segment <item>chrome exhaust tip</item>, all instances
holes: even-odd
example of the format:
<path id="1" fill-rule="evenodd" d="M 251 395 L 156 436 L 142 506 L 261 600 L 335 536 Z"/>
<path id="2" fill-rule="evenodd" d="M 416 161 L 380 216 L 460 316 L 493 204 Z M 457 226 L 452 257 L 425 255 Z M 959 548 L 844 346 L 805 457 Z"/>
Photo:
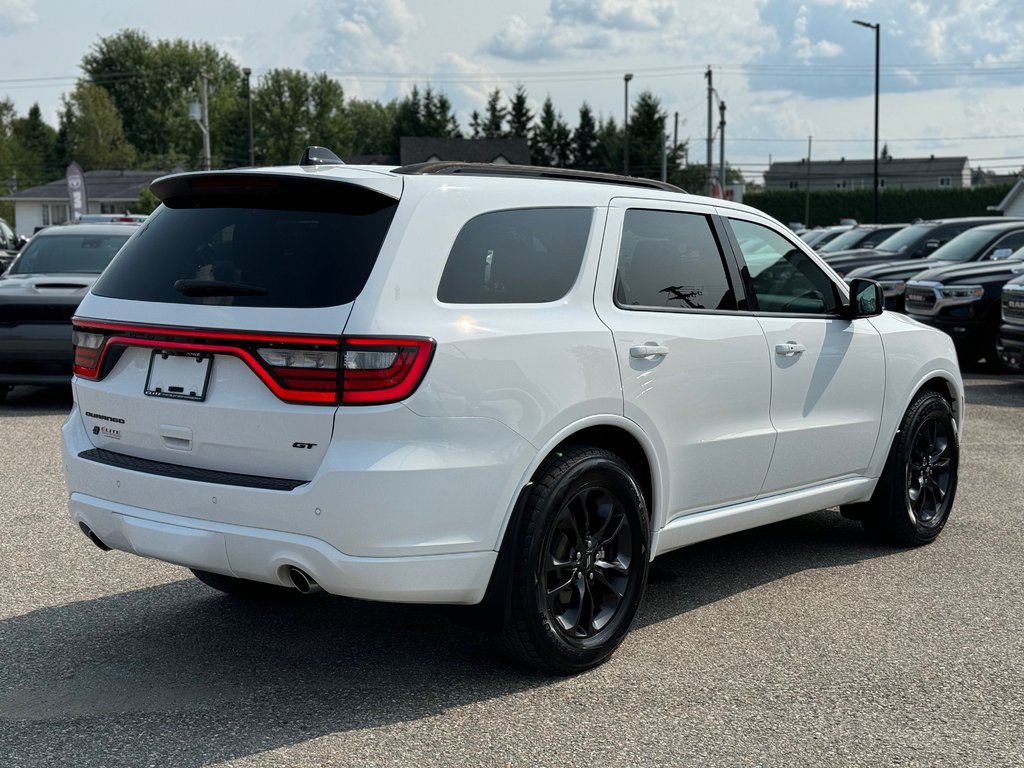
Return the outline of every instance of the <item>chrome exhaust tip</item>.
<path id="1" fill-rule="evenodd" d="M 103 551 L 110 551 L 112 548 L 104 543 L 84 522 L 80 522 L 79 525 L 82 531 L 97 547 Z"/>
<path id="2" fill-rule="evenodd" d="M 316 593 L 322 591 L 321 587 L 313 578 L 297 567 L 291 566 L 288 569 L 288 575 L 294 587 L 301 593 L 307 595 Z"/>

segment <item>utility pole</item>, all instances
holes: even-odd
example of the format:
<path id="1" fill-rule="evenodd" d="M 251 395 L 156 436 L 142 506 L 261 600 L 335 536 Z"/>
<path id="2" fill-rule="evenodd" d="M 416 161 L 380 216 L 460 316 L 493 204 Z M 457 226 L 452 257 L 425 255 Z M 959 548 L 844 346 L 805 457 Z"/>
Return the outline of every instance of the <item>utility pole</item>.
<path id="1" fill-rule="evenodd" d="M 623 175 L 628 177 L 629 173 L 629 110 L 628 89 L 629 83 L 633 77 L 633 73 L 627 73 L 623 75 L 624 85 L 624 126 Z"/>
<path id="2" fill-rule="evenodd" d="M 720 133 L 720 182 L 722 198 L 725 199 L 726 181 L 725 152 L 725 130 L 726 122 L 725 117 L 726 109 L 726 105 L 724 101 L 720 101 L 719 105 L 720 117 L 719 129 Z"/>
<path id="3" fill-rule="evenodd" d="M 706 194 L 710 196 L 713 188 L 712 175 L 713 149 L 713 97 L 714 93 L 712 81 L 712 68 L 709 66 L 705 74 L 708 84 L 707 123 L 707 171 Z"/>
<path id="4" fill-rule="evenodd" d="M 255 167 L 254 144 L 252 101 L 250 78 L 252 70 L 248 66 L 241 69 L 246 80 L 246 95 L 248 115 L 248 130 L 249 152 L 249 163 L 250 167 Z"/>
<path id="5" fill-rule="evenodd" d="M 804 227 L 810 227 L 810 197 L 811 175 L 811 160 L 812 136 L 808 136 L 807 166 L 806 175 L 805 208 Z"/>
<path id="6" fill-rule="evenodd" d="M 203 135 L 203 154 L 205 170 L 211 170 L 211 161 L 209 127 L 208 108 L 208 83 L 209 77 L 205 71 L 201 71 L 201 103 L 189 102 L 189 117 L 197 122 Z"/>

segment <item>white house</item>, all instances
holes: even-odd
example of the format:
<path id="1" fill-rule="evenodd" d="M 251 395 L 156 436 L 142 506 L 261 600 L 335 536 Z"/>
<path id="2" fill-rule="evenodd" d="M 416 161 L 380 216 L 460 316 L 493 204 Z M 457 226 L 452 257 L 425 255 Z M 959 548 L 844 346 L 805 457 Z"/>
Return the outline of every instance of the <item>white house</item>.
<path id="1" fill-rule="evenodd" d="M 123 213 L 135 206 L 141 193 L 157 178 L 166 175 L 167 171 L 101 170 L 92 170 L 84 173 L 88 207 L 86 213 Z M 21 190 L 7 196 L 0 197 L 0 201 L 13 203 L 15 211 L 13 224 L 19 234 L 29 236 L 42 227 L 67 221 L 69 214 L 69 201 L 66 178 L 61 178 L 49 183 Z"/>

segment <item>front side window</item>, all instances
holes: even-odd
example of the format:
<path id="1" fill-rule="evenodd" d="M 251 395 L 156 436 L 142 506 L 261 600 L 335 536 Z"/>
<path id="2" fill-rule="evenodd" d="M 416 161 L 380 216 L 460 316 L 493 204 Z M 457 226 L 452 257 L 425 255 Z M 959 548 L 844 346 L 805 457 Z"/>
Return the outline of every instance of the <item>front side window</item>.
<path id="1" fill-rule="evenodd" d="M 829 277 L 808 255 L 782 235 L 763 225 L 732 218 L 729 222 L 739 246 L 749 275 L 750 284 L 759 310 L 765 312 L 809 314 L 832 314 L 840 308 L 840 299 L 835 285 Z"/>
<path id="2" fill-rule="evenodd" d="M 593 211 L 589 208 L 538 208 L 495 211 L 477 216 L 465 224 L 452 247 L 440 280 L 437 297 L 440 302 L 463 304 L 541 303 L 559 300 L 566 295 L 577 279 L 590 233 Z"/>
<path id="3" fill-rule="evenodd" d="M 683 212 L 633 209 L 626 212 L 619 256 L 616 292 L 616 304 L 626 308 L 735 310 L 737 305 L 718 244 L 707 216 Z"/>

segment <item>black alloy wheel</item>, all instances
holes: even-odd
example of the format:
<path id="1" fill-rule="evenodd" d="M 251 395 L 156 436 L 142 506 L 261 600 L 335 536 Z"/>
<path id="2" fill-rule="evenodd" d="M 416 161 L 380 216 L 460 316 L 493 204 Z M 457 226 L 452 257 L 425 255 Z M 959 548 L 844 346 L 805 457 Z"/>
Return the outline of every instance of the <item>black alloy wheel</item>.
<path id="1" fill-rule="evenodd" d="M 597 447 L 569 447 L 554 454 L 538 469 L 512 544 L 516 548 L 509 597 L 510 614 L 503 635 L 506 648 L 520 661 L 547 672 L 572 675 L 605 662 L 626 635 L 646 586 L 649 555 L 649 522 L 646 502 L 631 468 L 618 456 Z"/>
<path id="2" fill-rule="evenodd" d="M 877 539 L 899 546 L 916 546 L 931 542 L 938 536 L 947 522 L 955 497 L 959 459 L 959 437 L 950 405 L 942 395 L 933 391 L 922 391 L 912 402 L 905 413 L 895 437 L 883 472 L 869 501 L 842 507 L 843 515 L 860 521 L 867 532 Z"/>

